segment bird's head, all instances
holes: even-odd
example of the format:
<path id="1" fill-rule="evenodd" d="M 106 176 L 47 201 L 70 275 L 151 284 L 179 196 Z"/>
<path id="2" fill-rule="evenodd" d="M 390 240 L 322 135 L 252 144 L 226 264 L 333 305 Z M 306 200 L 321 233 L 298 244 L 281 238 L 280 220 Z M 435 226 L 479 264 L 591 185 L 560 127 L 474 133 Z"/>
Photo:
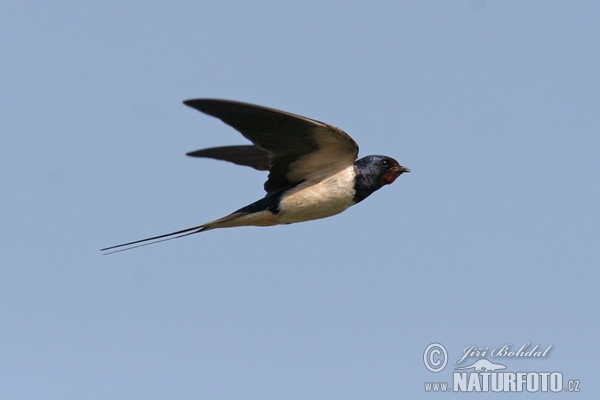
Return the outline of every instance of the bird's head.
<path id="1" fill-rule="evenodd" d="M 381 187 L 385 185 L 393 183 L 402 173 L 411 172 L 408 168 L 401 166 L 397 161 L 390 157 L 378 155 L 371 155 L 358 160 L 355 164 L 362 175 L 374 185 Z"/>
<path id="2" fill-rule="evenodd" d="M 355 201 L 359 202 L 385 185 L 391 184 L 403 173 L 411 171 L 407 168 L 402 166 L 394 159 L 386 156 L 376 155 L 371 155 L 360 159 L 355 162 L 355 166 L 357 174 L 355 179 Z"/>

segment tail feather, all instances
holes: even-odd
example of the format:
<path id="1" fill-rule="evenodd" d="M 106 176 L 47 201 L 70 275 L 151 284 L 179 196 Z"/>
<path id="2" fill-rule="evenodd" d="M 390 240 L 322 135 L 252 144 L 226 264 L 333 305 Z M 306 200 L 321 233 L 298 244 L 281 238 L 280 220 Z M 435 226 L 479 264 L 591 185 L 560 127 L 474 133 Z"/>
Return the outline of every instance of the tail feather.
<path id="1" fill-rule="evenodd" d="M 154 244 L 191 235 L 208 230 L 213 228 L 206 225 L 198 226 L 170 233 L 134 241 L 117 245 L 104 248 L 99 251 L 105 251 L 104 255 L 111 254 L 136 248 Z"/>
<path id="2" fill-rule="evenodd" d="M 257 214 L 241 212 L 238 211 L 216 220 L 197 226 L 170 233 L 134 241 L 117 245 L 104 248 L 99 251 L 105 251 L 104 255 L 111 254 L 158 243 L 191 235 L 213 229 L 239 226 L 256 225 L 253 221 L 245 221 L 244 217 Z M 273 215 L 272 213 L 268 212 L 268 215 Z"/>

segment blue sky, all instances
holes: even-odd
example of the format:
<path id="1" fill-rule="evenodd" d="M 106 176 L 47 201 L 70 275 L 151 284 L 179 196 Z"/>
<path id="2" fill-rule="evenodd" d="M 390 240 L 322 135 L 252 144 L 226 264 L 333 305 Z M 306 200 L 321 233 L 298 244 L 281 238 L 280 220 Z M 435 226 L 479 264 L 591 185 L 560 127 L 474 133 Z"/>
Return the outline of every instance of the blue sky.
<path id="1" fill-rule="evenodd" d="M 600 5 L 594 1 L 483 1 L 315 2 L 94 2 L 7 2 L 1 7 L 0 122 L 3 246 L 0 274 L 0 398 L 94 399 L 239 398 L 273 399 L 342 398 L 347 399 L 438 398 L 449 394 L 425 394 L 423 382 L 451 380 L 453 366 L 434 374 L 425 368 L 422 354 L 430 343 L 444 344 L 450 365 L 469 345 L 492 349 L 503 345 L 553 347 L 547 358 L 487 358 L 514 371 L 558 371 L 581 382 L 580 399 L 597 392 L 599 273 L 600 135 Z M 264 173 L 226 163 L 184 157 L 188 150 L 246 142 L 233 129 L 180 103 L 199 96 L 233 99 L 282 109 L 340 126 L 359 143 L 362 155 L 387 154 L 413 170 L 362 203 L 333 218 L 281 227 L 226 229 L 103 257 L 101 247 L 186 228 L 224 215 L 263 196 Z"/>

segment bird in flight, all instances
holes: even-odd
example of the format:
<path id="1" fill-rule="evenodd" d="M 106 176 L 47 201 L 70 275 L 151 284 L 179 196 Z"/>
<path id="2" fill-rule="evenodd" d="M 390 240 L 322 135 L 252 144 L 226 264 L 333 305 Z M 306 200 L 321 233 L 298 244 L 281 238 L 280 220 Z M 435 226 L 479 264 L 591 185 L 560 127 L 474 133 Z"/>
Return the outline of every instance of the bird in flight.
<path id="1" fill-rule="evenodd" d="M 352 138 L 339 128 L 319 121 L 275 109 L 235 101 L 208 99 L 184 100 L 184 104 L 204 113 L 217 118 L 238 131 L 254 145 L 216 147 L 190 152 L 189 156 L 218 159 L 261 170 L 269 170 L 269 175 L 264 187 L 266 194 L 263 198 L 219 219 L 189 228 L 170 233 L 104 248 L 106 254 L 191 235 L 213 229 L 244 226 L 269 226 L 300 222 L 333 216 L 358 203 L 385 185 L 390 184 L 403 173 L 410 171 L 392 158 L 380 155 L 371 155 L 358 159 L 358 146 Z"/>

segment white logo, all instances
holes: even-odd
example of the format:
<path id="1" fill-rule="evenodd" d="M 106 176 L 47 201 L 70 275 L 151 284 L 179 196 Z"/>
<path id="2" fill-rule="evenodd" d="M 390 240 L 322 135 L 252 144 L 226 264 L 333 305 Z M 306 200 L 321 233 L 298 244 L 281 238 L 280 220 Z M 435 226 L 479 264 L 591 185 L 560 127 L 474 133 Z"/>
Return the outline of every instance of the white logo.
<path id="1" fill-rule="evenodd" d="M 448 355 L 446 350 L 444 346 L 438 343 L 431 343 L 425 350 L 423 358 L 424 363 L 427 369 L 432 372 L 438 372 L 442 371 L 445 367 L 447 363 Z"/>
<path id="2" fill-rule="evenodd" d="M 484 358 L 479 360 L 478 360 L 471 365 L 463 367 L 458 367 L 454 370 L 464 370 L 472 368 L 477 372 L 493 372 L 497 370 L 506 369 L 506 366 L 501 364 L 495 364 Z"/>
<path id="3" fill-rule="evenodd" d="M 455 366 L 452 375 L 452 382 L 425 382 L 425 392 L 556 392 L 579 392 L 580 380 L 576 379 L 564 380 L 562 372 L 550 371 L 509 372 L 503 360 L 510 359 L 546 358 L 553 346 L 548 346 L 544 349 L 537 345 L 532 347 L 527 342 L 518 348 L 509 344 L 493 348 L 485 347 L 468 346 L 464 348 L 460 357 L 454 361 L 454 365 L 463 364 L 463 366 Z M 423 356 L 423 362 L 428 370 L 435 373 L 440 373 L 446 367 L 448 359 L 448 352 L 443 344 L 433 343 L 426 347 Z M 492 361 L 488 358 L 502 359 L 502 363 Z"/>

